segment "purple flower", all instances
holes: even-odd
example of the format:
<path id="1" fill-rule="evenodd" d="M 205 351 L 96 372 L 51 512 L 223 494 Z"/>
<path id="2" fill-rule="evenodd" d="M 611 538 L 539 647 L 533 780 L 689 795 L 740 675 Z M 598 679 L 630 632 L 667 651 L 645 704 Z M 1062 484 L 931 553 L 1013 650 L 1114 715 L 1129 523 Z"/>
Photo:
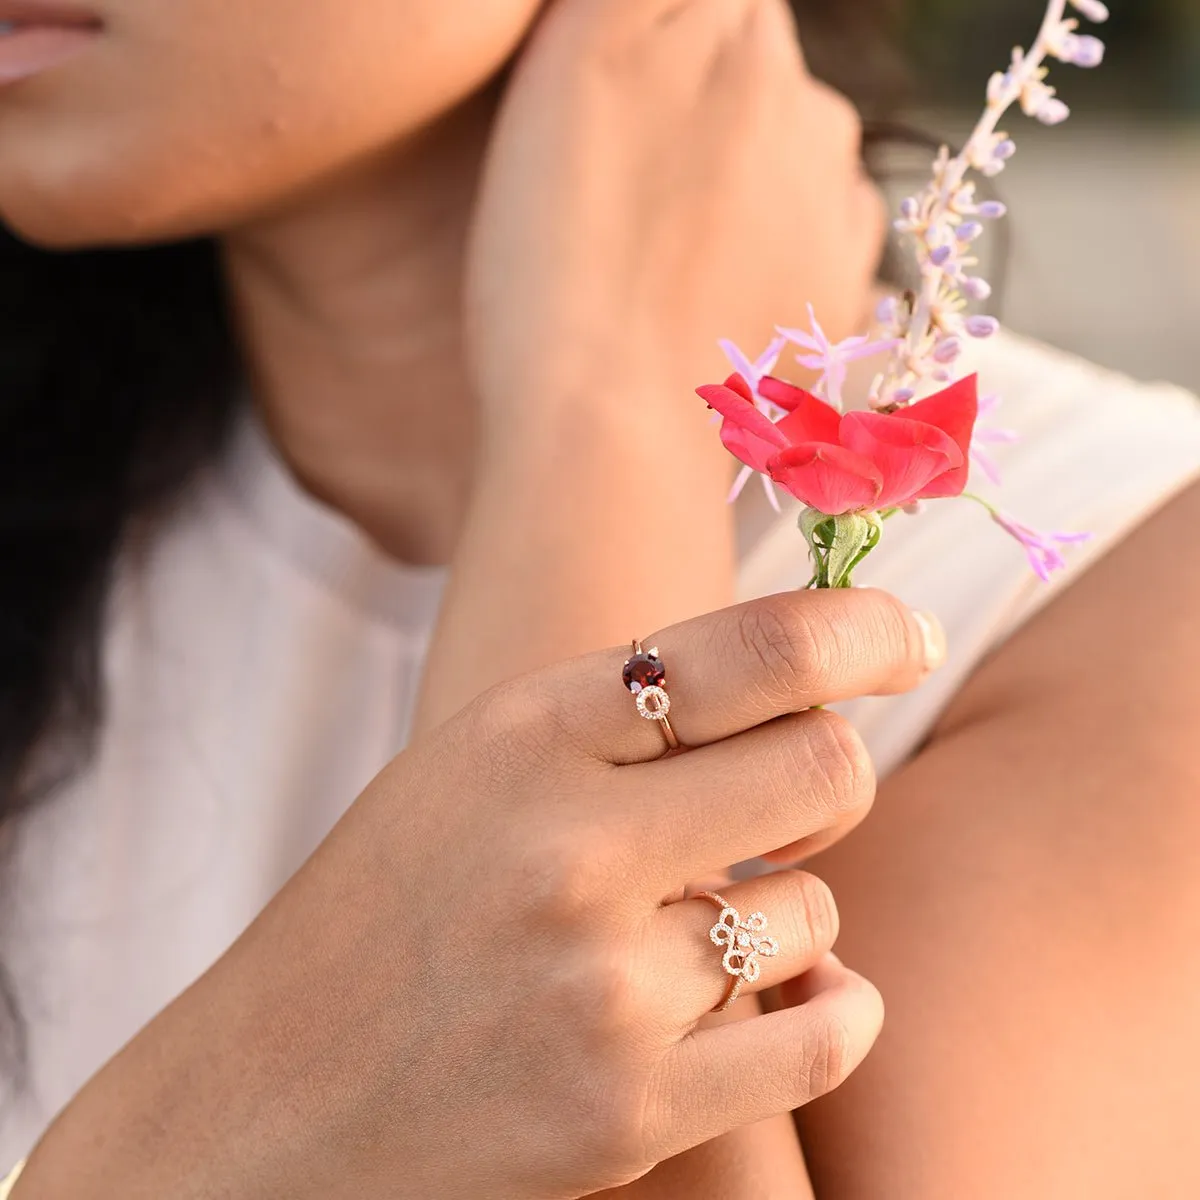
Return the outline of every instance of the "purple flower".
<path id="1" fill-rule="evenodd" d="M 1060 547 L 1087 542 L 1091 537 L 1090 533 L 1039 532 L 1025 525 L 1009 515 L 997 510 L 992 510 L 993 520 L 1023 546 L 1032 569 L 1044 581 L 1048 581 L 1055 570 L 1063 569 L 1067 563 Z"/>
<path id="2" fill-rule="evenodd" d="M 956 234 L 959 241 L 967 243 L 971 242 L 979 238 L 984 233 L 984 227 L 980 222 L 976 221 L 963 222 L 958 228 Z"/>
<path id="3" fill-rule="evenodd" d="M 978 215 L 984 219 L 991 220 L 1003 218 L 1006 215 L 1008 210 L 1006 205 L 999 201 L 992 200 L 984 202 L 978 206 Z"/>
<path id="4" fill-rule="evenodd" d="M 953 253 L 953 248 L 949 245 L 941 245 L 931 250 L 929 257 L 931 263 L 936 267 L 944 267 L 950 259 Z"/>
<path id="5" fill-rule="evenodd" d="M 850 363 L 892 351 L 901 344 L 899 338 L 871 343 L 866 336 L 852 337 L 838 343 L 831 343 L 818 321 L 811 303 L 808 310 L 813 333 L 808 333 L 801 329 L 779 327 L 778 332 L 789 341 L 811 353 L 797 356 L 797 361 L 808 369 L 817 371 L 821 374 L 813 391 L 839 410 L 843 408 L 842 394 Z"/>
<path id="6" fill-rule="evenodd" d="M 970 450 L 970 457 L 992 483 L 998 486 L 1002 483 L 999 467 L 988 451 L 984 447 L 990 445 L 1012 444 L 1020 440 L 1017 433 L 1010 429 L 983 425 L 977 421 L 973 434 Z M 997 395 L 993 394 L 980 399 L 978 411 L 980 419 L 995 411 L 1001 405 L 1001 398 Z"/>
<path id="7" fill-rule="evenodd" d="M 736 344 L 725 338 L 718 343 L 735 370 L 746 382 L 754 397 L 756 407 L 772 421 L 777 421 L 783 415 L 783 411 L 761 395 L 759 389 L 763 378 L 773 371 L 783 350 L 787 344 L 787 339 L 778 335 L 752 363 L 748 357 Z M 728 498 L 731 503 L 737 499 L 753 472 L 752 468 L 744 467 L 735 481 Z M 762 475 L 764 489 L 770 503 L 777 513 L 782 511 L 772 482 L 768 476 Z"/>

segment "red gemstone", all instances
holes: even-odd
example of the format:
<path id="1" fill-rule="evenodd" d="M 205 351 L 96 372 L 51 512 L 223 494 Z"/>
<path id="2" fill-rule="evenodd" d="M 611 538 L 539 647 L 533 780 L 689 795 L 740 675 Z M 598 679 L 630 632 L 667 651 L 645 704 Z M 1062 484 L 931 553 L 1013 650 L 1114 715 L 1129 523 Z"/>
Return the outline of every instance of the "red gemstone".
<path id="1" fill-rule="evenodd" d="M 635 695 L 646 687 L 662 686 L 665 680 L 665 667 L 660 659 L 650 654 L 642 653 L 634 656 L 626 662 L 623 673 L 623 683 Z"/>

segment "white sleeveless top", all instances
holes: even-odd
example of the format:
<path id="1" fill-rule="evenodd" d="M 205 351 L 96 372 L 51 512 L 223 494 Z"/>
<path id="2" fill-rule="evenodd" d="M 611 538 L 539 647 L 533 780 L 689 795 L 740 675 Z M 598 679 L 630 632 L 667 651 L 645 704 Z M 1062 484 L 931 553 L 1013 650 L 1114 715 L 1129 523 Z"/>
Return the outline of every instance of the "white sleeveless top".
<path id="1" fill-rule="evenodd" d="M 97 756 L 83 775 L 20 821 L 0 903 L 1 957 L 14 979 L 25 1022 L 30 1075 L 19 1094 L 0 1101 L 0 1172 L 29 1150 L 53 1115 L 103 1062 L 226 949 L 323 837 L 360 790 L 404 745 L 426 646 L 438 607 L 445 572 L 395 564 L 296 486 L 251 421 L 229 455 L 200 478 L 148 547 L 126 555 L 116 584 L 106 648 L 107 713 Z M 948 629 L 952 660 L 915 695 L 847 705 L 885 774 L 910 754 L 979 659 L 1098 555 L 1200 472 L 1200 404 L 1173 387 L 1139 385 L 1044 347 L 1004 335 L 974 350 L 986 389 L 1005 396 L 1002 423 L 1019 428 L 1026 440 L 998 454 L 1005 473 L 1004 504 L 1034 526 L 1096 533 L 1053 586 L 1036 581 L 1017 546 L 968 501 L 937 501 L 920 519 L 897 518 L 859 577 L 939 615 Z M 743 599 L 805 584 L 810 570 L 791 510 L 745 548 L 739 585 Z M 755 506 L 751 488 L 746 497 L 748 529 Z"/>

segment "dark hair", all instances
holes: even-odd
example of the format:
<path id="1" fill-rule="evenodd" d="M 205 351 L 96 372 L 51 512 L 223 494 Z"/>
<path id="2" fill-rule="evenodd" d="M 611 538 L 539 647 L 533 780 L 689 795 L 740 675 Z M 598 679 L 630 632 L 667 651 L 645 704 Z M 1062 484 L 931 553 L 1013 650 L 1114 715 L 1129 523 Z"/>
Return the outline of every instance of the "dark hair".
<path id="1" fill-rule="evenodd" d="M 206 241 L 149 248 L 59 253 L 31 249 L 0 227 L 0 628 L 0 824 L 41 796 L 85 762 L 103 713 L 100 646 L 110 574 L 117 547 L 134 518 L 167 501 L 217 452 L 234 404 L 238 366 L 215 249 Z M 891 103 L 899 76 L 887 28 L 895 7 L 891 0 L 795 0 L 812 68 L 877 113 Z"/>

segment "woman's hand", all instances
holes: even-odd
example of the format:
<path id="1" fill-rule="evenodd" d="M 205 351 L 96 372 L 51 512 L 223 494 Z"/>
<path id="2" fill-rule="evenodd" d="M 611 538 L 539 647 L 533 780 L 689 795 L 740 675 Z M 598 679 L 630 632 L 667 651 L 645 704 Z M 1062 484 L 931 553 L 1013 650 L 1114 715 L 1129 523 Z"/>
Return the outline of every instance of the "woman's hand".
<path id="1" fill-rule="evenodd" d="M 467 353 L 481 407 L 483 436 L 471 509 L 461 535 L 418 717 L 418 729 L 441 723 L 490 682 L 733 602 L 736 534 L 726 498 L 735 469 L 692 389 L 727 370 L 716 340 L 732 336 L 754 354 L 768 343 L 777 321 L 803 321 L 806 302 L 813 301 L 832 335 L 849 333 L 868 306 L 884 226 L 881 200 L 859 167 L 860 122 L 848 101 L 807 75 L 785 0 L 555 0 L 515 67 L 494 129 L 474 220 L 467 274 Z M 535 646 L 513 629 L 537 630 Z"/>
<path id="2" fill-rule="evenodd" d="M 607 404 L 643 407 L 648 394 L 695 411 L 691 388 L 722 369 L 716 339 L 730 336 L 756 354 L 773 335 L 775 322 L 801 323 L 811 301 L 832 335 L 848 335 L 866 312 L 885 227 L 882 200 L 861 169 L 859 117 L 848 100 L 808 75 L 785 0 L 555 0 L 535 32 L 508 88 L 488 156 L 469 265 L 469 351 L 480 395 L 504 431 L 525 406 L 577 401 L 601 388 Z"/>
<path id="3" fill-rule="evenodd" d="M 783 594 L 687 622 L 653 637 L 669 672 L 673 726 L 689 751 L 666 757 L 661 729 L 640 717 L 621 683 L 622 650 L 599 652 L 499 686 L 403 754 L 360 797 L 332 834 L 229 953 L 108 1065 L 63 1114 L 33 1156 L 17 1196 L 173 1200 L 196 1197 L 394 1198 L 569 1197 L 635 1179 L 658 1161 L 740 1125 L 795 1107 L 837 1085 L 868 1051 L 882 1020 L 880 997 L 867 982 L 825 960 L 838 928 L 832 896 L 816 878 L 794 870 L 731 886 L 725 895 L 742 912 L 765 911 L 781 953 L 762 959 L 761 989 L 825 963 L 824 986 L 802 1006 L 713 1029 L 696 1029 L 729 983 L 708 933 L 718 913 L 701 898 L 667 905 L 686 882 L 763 851 L 803 842 L 808 850 L 841 836 L 867 813 L 874 787 L 869 761 L 853 729 L 830 712 L 803 709 L 842 697 L 914 687 L 932 664 L 920 622 L 892 597 L 867 591 Z"/>

